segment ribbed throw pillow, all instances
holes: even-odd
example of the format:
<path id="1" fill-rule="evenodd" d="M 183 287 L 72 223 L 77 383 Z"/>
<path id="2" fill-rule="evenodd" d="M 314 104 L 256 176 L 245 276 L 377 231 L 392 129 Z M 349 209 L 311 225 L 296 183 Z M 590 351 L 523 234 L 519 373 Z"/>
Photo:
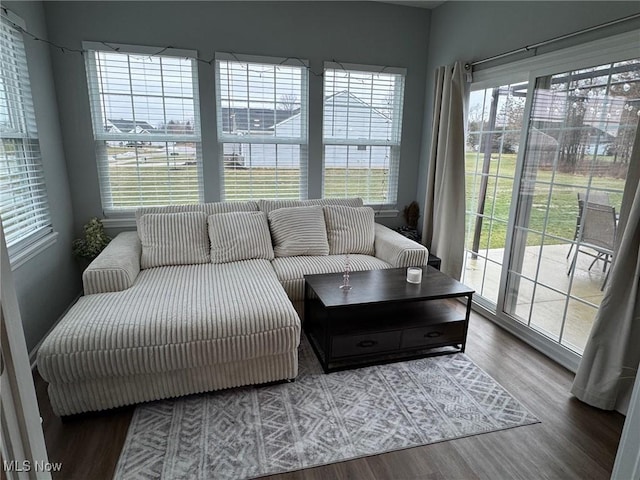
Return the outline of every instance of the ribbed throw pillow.
<path id="1" fill-rule="evenodd" d="M 280 208 L 288 208 L 320 205 L 318 206 L 333 205 L 338 205 L 354 207 L 363 207 L 363 202 L 361 198 L 324 198 L 322 199 L 318 199 L 296 200 L 292 199 L 266 200 L 264 199 L 258 200 L 259 209 L 267 213 Z"/>
<path id="2" fill-rule="evenodd" d="M 328 255 L 329 248 L 323 211 L 321 206 L 281 208 L 269 212 L 268 217 L 274 248 L 275 257 L 283 257 L 305 255 Z"/>
<path id="3" fill-rule="evenodd" d="M 234 201 L 232 202 L 217 202 L 190 204 L 186 204 L 146 207 L 141 207 L 136 210 L 136 219 L 145 214 L 160 214 L 190 212 L 204 212 L 207 216 L 220 213 L 227 213 L 241 211 L 259 211 L 258 203 L 254 201 Z"/>
<path id="4" fill-rule="evenodd" d="M 156 214 L 144 214 L 137 219 L 137 227 L 142 246 L 141 263 L 141 269 L 173 265 L 198 264 L 210 262 L 210 255 L 209 240 L 207 230 L 207 216 L 202 212 L 182 212 L 180 213 Z"/>
<path id="5" fill-rule="evenodd" d="M 209 236 L 211 244 L 211 263 L 226 263 L 236 261 L 252 259 L 264 259 L 271 260 L 275 258 L 266 214 L 262 212 L 236 212 L 216 214 L 208 217 L 209 231 Z"/>
<path id="6" fill-rule="evenodd" d="M 374 255 L 375 226 L 374 223 L 374 210 L 369 207 L 326 206 L 323 207 L 327 229 L 327 234 L 329 245 L 329 254 L 359 254 Z"/>

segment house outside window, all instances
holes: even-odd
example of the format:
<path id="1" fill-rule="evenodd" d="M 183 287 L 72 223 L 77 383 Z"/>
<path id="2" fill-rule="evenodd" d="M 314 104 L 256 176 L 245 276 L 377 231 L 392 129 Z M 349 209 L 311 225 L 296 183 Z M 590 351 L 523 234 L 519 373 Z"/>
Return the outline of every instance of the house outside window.
<path id="1" fill-rule="evenodd" d="M 339 197 L 361 197 L 367 205 L 395 205 L 397 197 L 401 142 L 404 87 L 406 72 L 403 68 L 375 67 L 326 62 L 324 72 L 323 139 L 323 194 L 324 198 Z"/>
<path id="2" fill-rule="evenodd" d="M 127 214 L 139 207 L 178 204 L 198 203 L 203 201 L 202 161 L 196 52 L 181 50 L 85 42 L 87 73 L 103 209 L 106 215 Z"/>
<path id="3" fill-rule="evenodd" d="M 301 60 L 218 53 L 216 57 L 216 98 L 219 152 L 223 200 L 276 199 L 303 199 L 307 197 L 308 106 L 308 67 L 306 62 Z"/>
<path id="4" fill-rule="evenodd" d="M 19 25 L 24 28 L 22 20 L 10 12 L 3 12 L 0 18 L 0 105 L 0 212 L 10 259 L 14 265 L 19 257 L 53 233 L 44 176 L 26 55 L 21 31 L 15 25 Z"/>

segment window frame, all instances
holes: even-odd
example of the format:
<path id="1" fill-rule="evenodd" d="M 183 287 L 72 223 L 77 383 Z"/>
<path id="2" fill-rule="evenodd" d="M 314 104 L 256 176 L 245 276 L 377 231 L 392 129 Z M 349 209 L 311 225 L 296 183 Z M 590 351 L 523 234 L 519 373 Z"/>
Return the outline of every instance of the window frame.
<path id="1" fill-rule="evenodd" d="M 530 120 L 537 78 L 575 70 L 637 58 L 640 42 L 637 29 L 629 32 L 610 36 L 578 45 L 559 49 L 528 58 L 481 69 L 473 72 L 470 90 L 480 90 L 521 80 L 528 81 L 528 85 L 524 115 L 514 179 L 512 197 L 509 213 L 507 236 L 499 286 L 499 297 L 495 308 L 479 298 L 474 298 L 472 308 L 482 314 L 573 372 L 577 370 L 581 358 L 580 354 L 509 317 L 503 310 L 508 284 L 508 273 L 513 247 L 514 226 L 518 207 L 518 197 L 521 190 L 528 129 L 527 125 Z"/>
<path id="2" fill-rule="evenodd" d="M 400 67 L 379 66 L 338 62 L 334 61 L 325 61 L 323 71 L 322 106 L 323 111 L 322 118 L 322 197 L 326 199 L 326 174 L 326 146 L 337 146 L 356 147 L 359 151 L 361 147 L 389 147 L 389 173 L 387 185 L 385 202 L 367 203 L 367 199 L 364 199 L 366 205 L 379 209 L 396 207 L 399 188 L 399 177 L 401 157 L 402 137 L 404 122 L 404 103 L 406 84 L 407 69 Z M 326 105 L 325 86 L 327 70 L 348 71 L 376 74 L 388 74 L 399 75 L 402 80 L 401 85 L 396 85 L 396 94 L 400 94 L 400 99 L 395 103 L 400 110 L 394 113 L 391 118 L 393 124 L 391 128 L 393 139 L 383 140 L 362 139 L 354 138 L 341 139 L 328 137 L 325 131 Z M 346 196 L 359 196 L 355 193 L 351 194 L 347 191 Z"/>
<path id="3" fill-rule="evenodd" d="M 29 70 L 29 61 L 24 40 L 24 36 L 20 29 L 26 29 L 26 24 L 23 19 L 9 10 L 3 9 L 0 13 L 3 23 L 8 22 L 7 28 L 15 31 L 11 32 L 20 42 L 19 46 L 10 50 L 19 57 L 14 61 L 13 78 L 11 82 L 15 91 L 20 91 L 17 100 L 19 110 L 18 115 L 23 128 L 14 133 L 0 133 L 0 138 L 13 140 L 21 144 L 20 149 L 24 152 L 31 151 L 33 155 L 29 161 L 20 165 L 20 173 L 29 184 L 30 196 L 29 210 L 35 215 L 36 221 L 26 224 L 17 230 L 21 235 L 17 238 L 7 241 L 6 231 L 5 238 L 11 268 L 14 270 L 56 242 L 58 233 L 54 231 L 51 214 L 42 155 L 37 125 L 37 121 L 32 92 L 31 74 Z"/>
<path id="4" fill-rule="evenodd" d="M 180 141 L 194 143 L 196 150 L 195 156 L 197 176 L 198 203 L 204 203 L 204 189 L 203 156 L 200 111 L 200 99 L 197 51 L 193 50 L 113 43 L 83 41 L 82 45 L 85 55 L 85 64 L 87 84 L 87 89 L 91 110 L 91 118 L 94 141 L 96 146 L 96 161 L 99 179 L 101 202 L 103 213 L 107 218 L 131 218 L 136 209 L 150 205 L 140 205 L 129 207 L 116 207 L 113 203 L 108 168 L 105 164 L 107 157 L 106 151 L 107 142 L 164 142 L 168 143 Z M 97 129 L 103 124 L 103 114 L 100 102 L 101 97 L 99 85 L 93 82 L 92 77 L 97 79 L 96 52 L 116 53 L 118 54 L 191 59 L 191 66 L 194 122 L 192 134 L 151 133 L 147 134 L 133 133 L 111 133 Z M 129 95 L 134 96 L 133 91 Z"/>
<path id="5" fill-rule="evenodd" d="M 278 145 L 300 145 L 300 161 L 299 168 L 300 174 L 298 199 L 305 200 L 308 196 L 309 132 L 309 61 L 301 58 L 264 56 L 223 52 L 215 52 L 215 102 L 217 126 L 218 159 L 219 175 L 220 201 L 231 201 L 254 200 L 260 198 L 270 198 L 279 199 L 288 197 L 254 197 L 250 195 L 240 200 L 227 199 L 227 194 L 225 190 L 225 169 L 224 148 L 225 144 L 274 145 L 277 151 Z M 240 137 L 223 131 L 222 81 L 221 76 L 220 62 L 233 62 L 263 65 L 286 66 L 300 68 L 301 75 L 300 84 L 300 109 L 301 123 L 299 136 L 276 136 L 244 135 Z"/>

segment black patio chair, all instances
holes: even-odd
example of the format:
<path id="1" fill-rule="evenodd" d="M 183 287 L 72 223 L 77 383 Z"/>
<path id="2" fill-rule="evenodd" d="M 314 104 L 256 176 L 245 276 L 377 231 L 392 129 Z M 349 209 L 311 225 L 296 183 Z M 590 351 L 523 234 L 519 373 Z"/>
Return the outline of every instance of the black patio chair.
<path id="1" fill-rule="evenodd" d="M 576 219 L 576 223 L 573 241 L 567 254 L 566 259 L 570 257 L 574 244 L 578 238 L 583 210 L 584 202 L 587 201 L 587 192 L 577 192 L 579 210 Z M 605 205 L 610 205 L 609 193 L 605 192 L 591 191 L 588 195 L 588 201 L 591 203 Z"/>
<path id="2" fill-rule="evenodd" d="M 588 202 L 583 205 L 583 212 L 578 239 L 577 248 L 567 274 L 568 275 L 574 270 L 576 265 L 578 254 L 581 253 L 595 257 L 589 267 L 589 271 L 600 258 L 604 260 L 603 270 L 606 274 L 601 290 L 605 287 L 610 272 L 607 268 L 612 259 L 617 231 L 617 224 L 615 208 L 609 205 L 604 205 Z"/>

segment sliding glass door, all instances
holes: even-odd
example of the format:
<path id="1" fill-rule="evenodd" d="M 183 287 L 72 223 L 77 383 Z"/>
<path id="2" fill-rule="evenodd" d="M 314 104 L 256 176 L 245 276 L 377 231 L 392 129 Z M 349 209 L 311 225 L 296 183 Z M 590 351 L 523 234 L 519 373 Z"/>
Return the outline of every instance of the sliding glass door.
<path id="1" fill-rule="evenodd" d="M 468 134 L 466 140 L 466 225 L 465 264 L 462 281 L 475 289 L 481 301 L 492 309 L 497 304 L 500 288 L 500 280 L 507 237 L 510 208 L 516 170 L 517 150 L 520 140 L 527 89 L 527 81 L 472 91 L 470 95 L 470 107 L 468 117 Z"/>
<path id="2" fill-rule="evenodd" d="M 582 352 L 603 294 L 617 229 L 616 223 L 638 123 L 638 110 L 640 99 L 640 62 L 633 60 L 560 73 L 536 78 L 527 134 L 508 268 L 507 288 L 503 308 L 506 313 L 574 351 Z M 601 234 L 587 236 L 594 229 Z"/>
<path id="3" fill-rule="evenodd" d="M 498 316 L 509 319 L 578 354 L 582 353 L 606 285 L 617 232 L 617 220 L 640 117 L 640 59 L 632 59 L 542 75 L 532 73 L 527 80 L 474 89 L 471 93 L 467 145 L 467 233 L 463 281 L 477 290 L 480 303 Z"/>

